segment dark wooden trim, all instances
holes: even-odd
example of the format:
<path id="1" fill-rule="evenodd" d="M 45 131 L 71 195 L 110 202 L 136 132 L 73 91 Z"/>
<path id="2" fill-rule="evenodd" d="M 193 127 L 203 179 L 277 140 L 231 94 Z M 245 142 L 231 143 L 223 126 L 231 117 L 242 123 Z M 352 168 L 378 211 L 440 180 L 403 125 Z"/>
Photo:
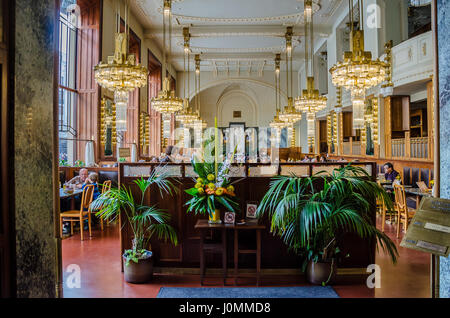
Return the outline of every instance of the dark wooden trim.
<path id="1" fill-rule="evenodd" d="M 69 91 L 74 93 L 78 93 L 78 90 L 70 88 L 66 86 L 62 85 L 60 85 L 59 83 L 58 88 L 61 88 Z M 59 81 L 59 78 L 56 79 Z M 58 91 L 57 92 L 58 94 Z"/>
<path id="2" fill-rule="evenodd" d="M 1 208 L 2 227 L 0 231 L 0 298 L 12 298 L 16 297 L 16 274 L 15 223 L 14 204 L 15 200 L 14 191 L 14 141 L 14 102 L 15 96 L 14 92 L 15 86 L 14 76 L 15 54 L 15 1 L 2 1 L 4 38 L 2 43 L 0 43 L 0 57 L 3 67 L 1 81 L 1 125 L 0 138 L 1 152 L 0 156 Z"/>

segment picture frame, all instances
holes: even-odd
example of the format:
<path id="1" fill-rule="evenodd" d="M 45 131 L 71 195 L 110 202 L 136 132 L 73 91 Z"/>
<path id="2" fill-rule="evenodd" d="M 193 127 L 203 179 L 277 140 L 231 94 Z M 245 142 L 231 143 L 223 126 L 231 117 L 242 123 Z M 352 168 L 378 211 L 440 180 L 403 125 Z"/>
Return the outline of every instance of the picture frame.
<path id="1" fill-rule="evenodd" d="M 258 206 L 258 202 L 252 201 L 248 201 L 246 205 L 246 218 L 255 219 L 257 218 L 256 213 Z"/>
<path id="2" fill-rule="evenodd" d="M 224 219 L 224 223 L 227 224 L 234 224 L 235 222 L 235 213 L 233 212 L 225 212 Z"/>

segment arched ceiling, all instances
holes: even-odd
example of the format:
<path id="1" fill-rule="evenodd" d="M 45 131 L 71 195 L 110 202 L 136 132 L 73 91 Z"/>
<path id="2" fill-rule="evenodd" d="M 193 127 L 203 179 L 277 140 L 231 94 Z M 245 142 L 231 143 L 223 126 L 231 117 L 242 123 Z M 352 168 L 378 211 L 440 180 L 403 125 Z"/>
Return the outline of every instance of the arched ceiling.
<path id="1" fill-rule="evenodd" d="M 191 49 L 193 54 L 201 54 L 201 69 L 207 71 L 217 71 L 221 68 L 226 68 L 231 71 L 252 68 L 257 71 L 273 70 L 275 53 L 284 53 L 285 42 L 284 37 L 287 26 L 293 26 L 294 30 L 293 42 L 294 46 L 293 61 L 293 69 L 299 69 L 303 63 L 303 37 L 304 33 L 303 16 L 303 0 L 172 0 L 173 19 L 172 44 L 172 54 L 171 61 L 177 70 L 183 70 L 183 44 L 182 27 L 189 27 L 191 36 Z M 162 49 L 162 8 L 163 0 L 136 0 L 130 2 L 131 9 L 145 29 L 145 37 L 154 40 Z M 341 0 L 314 0 L 314 30 L 316 41 L 328 37 L 331 33 L 334 20 L 347 5 L 347 1 Z"/>

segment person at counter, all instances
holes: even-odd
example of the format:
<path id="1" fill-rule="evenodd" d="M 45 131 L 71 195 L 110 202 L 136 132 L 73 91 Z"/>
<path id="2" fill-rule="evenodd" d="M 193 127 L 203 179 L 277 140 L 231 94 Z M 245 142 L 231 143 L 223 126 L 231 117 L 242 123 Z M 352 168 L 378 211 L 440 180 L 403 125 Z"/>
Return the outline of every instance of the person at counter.
<path id="1" fill-rule="evenodd" d="M 173 150 L 174 150 L 174 146 L 172 145 L 168 145 L 166 149 L 165 154 L 161 160 L 159 161 L 165 163 L 173 162 L 171 155 Z"/>
<path id="2" fill-rule="evenodd" d="M 66 182 L 66 185 L 74 185 L 77 187 L 75 188 L 81 189 L 86 181 L 86 180 L 88 177 L 88 171 L 86 168 L 82 168 L 79 172 L 79 175 L 74 177 L 70 180 Z"/>
<path id="3" fill-rule="evenodd" d="M 393 164 L 389 162 L 388 162 L 384 164 L 385 178 L 388 181 L 394 182 L 399 174 L 396 170 L 394 170 Z"/>

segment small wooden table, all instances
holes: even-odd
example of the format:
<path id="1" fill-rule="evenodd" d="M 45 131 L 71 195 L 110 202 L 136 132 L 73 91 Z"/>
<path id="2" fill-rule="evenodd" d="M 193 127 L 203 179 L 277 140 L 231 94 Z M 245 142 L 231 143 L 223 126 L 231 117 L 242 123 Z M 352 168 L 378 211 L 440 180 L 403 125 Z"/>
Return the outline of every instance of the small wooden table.
<path id="1" fill-rule="evenodd" d="M 75 189 L 72 193 L 68 193 L 63 190 L 63 188 L 60 188 L 60 199 L 64 199 L 71 198 L 71 210 L 75 210 L 75 201 L 73 198 L 78 195 L 82 193 L 84 191 L 81 189 Z"/>
<path id="2" fill-rule="evenodd" d="M 223 283 L 225 286 L 227 275 L 227 230 L 234 230 L 234 271 L 235 285 L 237 284 L 238 272 L 238 258 L 239 254 L 248 254 L 252 253 L 256 254 L 256 272 L 257 286 L 259 286 L 261 265 L 261 230 L 265 229 L 265 225 L 259 225 L 256 220 L 242 225 L 228 224 L 220 223 L 222 224 L 209 224 L 207 220 L 198 220 L 194 228 L 200 230 L 200 263 L 201 285 L 203 285 L 206 267 L 205 268 L 204 254 L 205 250 L 208 250 L 222 253 L 223 277 Z M 256 250 L 250 249 L 239 249 L 239 236 L 238 234 L 240 230 L 256 230 Z M 220 230 L 222 239 L 221 243 L 205 243 L 205 232 L 208 230 Z"/>

